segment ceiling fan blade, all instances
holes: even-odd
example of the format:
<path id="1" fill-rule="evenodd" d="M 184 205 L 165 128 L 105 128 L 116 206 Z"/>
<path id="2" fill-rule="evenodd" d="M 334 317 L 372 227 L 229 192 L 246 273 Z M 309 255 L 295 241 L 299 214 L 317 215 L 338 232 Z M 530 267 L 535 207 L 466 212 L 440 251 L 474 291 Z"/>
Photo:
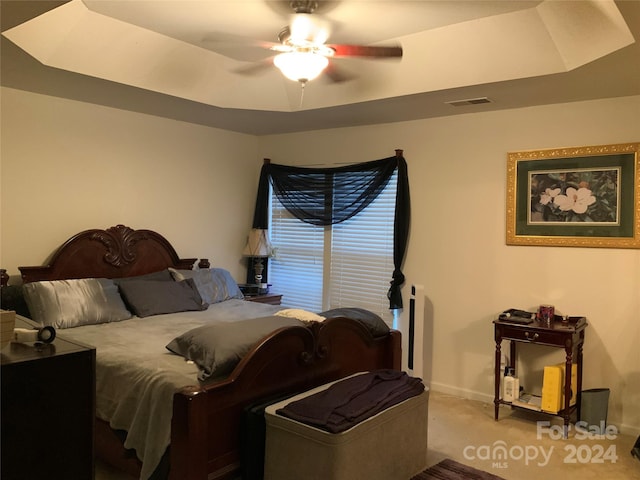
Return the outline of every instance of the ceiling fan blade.
<path id="1" fill-rule="evenodd" d="M 270 48 L 279 44 L 273 42 L 257 41 L 244 36 L 215 32 L 211 32 L 202 38 L 200 45 L 201 47 L 212 51 L 235 60 L 246 61 L 259 61 L 271 55 Z"/>
<path id="2" fill-rule="evenodd" d="M 333 83 L 342 83 L 353 79 L 356 77 L 352 74 L 347 72 L 344 68 L 341 68 L 335 64 L 337 63 L 332 61 L 323 72 L 323 74 L 327 79 Z"/>
<path id="3" fill-rule="evenodd" d="M 246 65 L 233 69 L 233 73 L 250 76 L 257 75 L 265 73 L 274 67 L 272 58 L 269 58 L 262 61 L 253 63 Z"/>
<path id="4" fill-rule="evenodd" d="M 327 44 L 326 46 L 333 49 L 335 52 L 334 57 L 362 57 L 395 58 L 401 58 L 403 53 L 402 47 L 398 46 L 371 46 L 347 45 Z"/>

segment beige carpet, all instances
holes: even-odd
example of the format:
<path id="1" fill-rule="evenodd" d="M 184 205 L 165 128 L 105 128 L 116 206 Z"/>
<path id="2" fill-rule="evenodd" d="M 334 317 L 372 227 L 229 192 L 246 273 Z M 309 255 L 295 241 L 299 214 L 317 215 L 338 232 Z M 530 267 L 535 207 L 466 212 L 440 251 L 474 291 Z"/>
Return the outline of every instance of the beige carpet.
<path id="1" fill-rule="evenodd" d="M 632 457 L 630 452 L 638 435 L 616 435 L 614 439 L 592 440 L 576 438 L 573 434 L 568 440 L 550 438 L 547 434 L 538 435 L 536 421 L 554 420 L 553 425 L 561 425 L 560 421 L 554 417 L 513 410 L 506 406 L 501 408 L 500 420 L 495 422 L 493 404 L 463 399 L 431 391 L 429 402 L 429 448 L 427 454 L 427 465 L 432 466 L 447 458 L 499 476 L 506 480 L 538 480 L 542 479 L 579 480 L 640 480 L 640 461 Z M 130 476 L 122 475 L 97 461 L 96 470 L 96 480 L 132 480 Z M 492 448 L 502 446 L 507 448 L 508 458 L 499 461 L 491 459 Z M 520 450 L 524 456 L 518 458 Z M 604 459 L 607 450 L 610 455 Z M 617 456 L 614 462 L 612 452 Z M 531 458 L 536 450 L 536 458 Z M 528 450 L 529 458 L 524 457 Z M 598 454 L 602 446 L 602 455 Z"/>
<path id="2" fill-rule="evenodd" d="M 573 480 L 640 480 L 640 462 L 629 454 L 637 436 L 623 435 L 610 435 L 609 439 L 586 438 L 572 431 L 569 439 L 562 439 L 559 433 L 562 423 L 561 419 L 533 412 L 514 410 L 507 406 L 501 407 L 499 421 L 494 421 L 494 404 L 463 399 L 431 391 L 429 409 L 430 413 L 427 461 L 429 466 L 433 465 L 446 458 L 451 458 L 461 463 L 499 476 L 507 480 L 531 480 L 550 479 Z M 496 458 L 500 447 L 507 448 L 506 458 Z M 552 424 L 547 427 L 536 422 L 548 422 Z"/>

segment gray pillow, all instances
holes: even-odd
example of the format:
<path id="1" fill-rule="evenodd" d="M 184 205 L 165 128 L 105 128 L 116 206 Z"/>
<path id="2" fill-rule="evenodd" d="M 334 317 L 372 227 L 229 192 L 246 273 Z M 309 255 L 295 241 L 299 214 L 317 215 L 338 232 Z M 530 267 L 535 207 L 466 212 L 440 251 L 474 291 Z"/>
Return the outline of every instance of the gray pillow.
<path id="1" fill-rule="evenodd" d="M 374 337 L 383 336 L 388 334 L 390 330 L 389 326 L 384 321 L 380 316 L 366 309 L 351 307 L 345 308 L 337 308 L 326 311 L 319 314 L 327 319 L 338 317 L 345 317 L 359 321 L 367 327 Z"/>
<path id="2" fill-rule="evenodd" d="M 84 325 L 112 322 L 131 318 L 132 314 L 128 311 L 119 294 L 118 289 L 112 280 L 102 278 L 98 279 L 80 279 L 49 281 L 33 282 L 24 284 L 23 291 L 32 319 L 42 324 L 62 329 Z"/>
<path id="3" fill-rule="evenodd" d="M 147 274 L 130 277 L 125 277 L 114 279 L 114 283 L 117 285 L 127 282 L 144 280 L 145 281 L 173 281 L 174 279 L 168 269 L 158 271 Z"/>
<path id="4" fill-rule="evenodd" d="M 153 281 L 139 280 L 122 282 L 119 287 L 122 296 L 133 313 L 139 317 L 145 317 L 154 315 L 190 311 L 204 310 L 209 306 L 203 303 L 192 279 L 179 282 Z"/>
<path id="5" fill-rule="evenodd" d="M 204 302 L 208 304 L 213 304 L 234 298 L 239 299 L 243 299 L 244 297 L 236 282 L 227 270 L 220 268 L 216 268 L 193 270 L 177 270 L 169 267 L 171 274 L 176 281 L 192 278 Z"/>
<path id="6" fill-rule="evenodd" d="M 297 326 L 304 326 L 303 322 L 293 318 L 274 316 L 270 316 L 231 322 L 220 322 L 195 328 L 186 332 L 172 340 L 165 348 L 192 361 L 198 366 L 200 371 L 198 378 L 203 381 L 210 377 L 229 374 L 254 345 L 270 333 L 282 327 Z"/>

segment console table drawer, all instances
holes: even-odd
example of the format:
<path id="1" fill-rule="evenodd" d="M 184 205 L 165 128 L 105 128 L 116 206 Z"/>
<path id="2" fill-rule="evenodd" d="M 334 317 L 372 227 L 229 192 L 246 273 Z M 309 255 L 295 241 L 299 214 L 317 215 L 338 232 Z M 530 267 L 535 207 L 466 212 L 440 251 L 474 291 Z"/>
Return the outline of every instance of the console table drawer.
<path id="1" fill-rule="evenodd" d="M 566 336 L 571 337 L 571 332 L 567 332 L 567 335 L 558 335 L 557 330 L 556 332 L 531 329 L 524 329 L 514 326 L 504 325 L 499 328 L 496 333 L 500 332 L 502 339 L 542 344 L 546 345 L 561 346 L 565 346 Z"/>

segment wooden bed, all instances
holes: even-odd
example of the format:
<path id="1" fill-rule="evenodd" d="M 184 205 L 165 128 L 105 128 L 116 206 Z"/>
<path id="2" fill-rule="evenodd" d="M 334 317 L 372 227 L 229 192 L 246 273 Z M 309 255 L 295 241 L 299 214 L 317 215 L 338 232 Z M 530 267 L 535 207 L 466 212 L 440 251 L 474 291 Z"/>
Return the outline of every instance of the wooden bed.
<path id="1" fill-rule="evenodd" d="M 194 377 L 194 384 L 174 394 L 170 446 L 168 451 L 170 480 L 193 480 L 238 478 L 241 465 L 240 442 L 240 428 L 244 408 L 266 398 L 303 391 L 356 372 L 384 368 L 401 369 L 401 340 L 399 331 L 391 330 L 387 336 L 375 338 L 362 323 L 346 318 L 335 318 L 307 327 L 288 327 L 276 331 L 266 337 L 246 355 L 226 379 L 203 387 Z M 24 282 L 86 278 L 116 278 L 136 276 L 169 268 L 191 269 L 197 258 L 180 259 L 172 246 L 162 235 L 150 230 L 134 230 L 121 224 L 104 230 L 87 230 L 76 235 L 63 244 L 53 255 L 48 265 L 40 267 L 19 267 Z M 134 453 L 123 448 L 122 435 L 111 429 L 107 423 L 98 419 L 96 423 L 96 455 L 105 461 L 135 476 L 139 476 L 140 464 Z M 200 260 L 199 267 L 209 267 L 207 260 Z M 64 338 L 64 329 L 58 334 Z"/>

